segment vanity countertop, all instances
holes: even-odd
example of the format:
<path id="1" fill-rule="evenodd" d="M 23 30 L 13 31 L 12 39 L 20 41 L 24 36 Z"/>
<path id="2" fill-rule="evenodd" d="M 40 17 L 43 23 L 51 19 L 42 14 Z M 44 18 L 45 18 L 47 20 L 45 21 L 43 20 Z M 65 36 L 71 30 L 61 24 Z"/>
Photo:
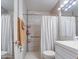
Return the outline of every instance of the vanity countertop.
<path id="1" fill-rule="evenodd" d="M 63 47 L 76 53 L 78 52 L 78 41 L 56 41 L 56 45 L 57 44 Z"/>

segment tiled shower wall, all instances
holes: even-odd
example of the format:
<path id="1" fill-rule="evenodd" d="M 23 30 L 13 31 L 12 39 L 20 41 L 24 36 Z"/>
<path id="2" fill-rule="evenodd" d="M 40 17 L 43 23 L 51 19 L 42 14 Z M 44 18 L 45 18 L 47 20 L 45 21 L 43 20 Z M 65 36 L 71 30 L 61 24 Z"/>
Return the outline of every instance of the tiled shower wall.
<path id="1" fill-rule="evenodd" d="M 29 25 L 31 26 L 29 30 L 30 34 L 29 36 L 28 34 L 28 42 L 29 40 L 28 45 L 28 50 L 31 51 L 40 51 L 40 39 L 41 41 L 40 34 L 41 34 L 40 25 Z"/>
<path id="2" fill-rule="evenodd" d="M 28 17 L 28 34 L 29 32 L 28 39 L 28 44 L 27 42 L 28 48 L 27 47 L 28 51 L 31 51 L 29 52 L 34 51 L 40 51 L 40 46 L 41 34 L 41 24 L 42 16 L 40 15 L 30 15 L 26 16 Z M 26 20 L 27 20 L 27 19 L 26 18 Z"/>

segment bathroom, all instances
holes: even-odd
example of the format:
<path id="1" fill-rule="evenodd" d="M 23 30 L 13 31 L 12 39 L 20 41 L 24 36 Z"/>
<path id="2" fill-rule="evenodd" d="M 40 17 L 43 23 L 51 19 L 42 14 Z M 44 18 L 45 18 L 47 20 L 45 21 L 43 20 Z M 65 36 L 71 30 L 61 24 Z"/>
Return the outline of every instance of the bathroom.
<path id="1" fill-rule="evenodd" d="M 78 2 L 77 2 L 78 0 L 46 0 L 40 1 L 42 0 L 6 0 L 8 2 L 5 2 L 5 0 L 3 0 L 1 2 L 1 23 L 2 21 L 1 28 L 1 41 L 2 39 L 1 48 L 1 59 L 77 59 L 78 57 Z"/>

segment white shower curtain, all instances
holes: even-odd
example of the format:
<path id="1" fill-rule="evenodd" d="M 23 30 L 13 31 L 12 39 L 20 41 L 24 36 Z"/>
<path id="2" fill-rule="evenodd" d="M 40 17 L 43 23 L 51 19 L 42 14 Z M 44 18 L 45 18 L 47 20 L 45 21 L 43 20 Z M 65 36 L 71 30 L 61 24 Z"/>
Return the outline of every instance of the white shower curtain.
<path id="1" fill-rule="evenodd" d="M 1 18 L 1 50 L 3 51 L 7 51 L 8 53 L 12 54 L 12 34 L 11 23 L 11 19 L 10 15 L 2 15 Z"/>
<path id="2" fill-rule="evenodd" d="M 76 24 L 75 17 L 62 16 L 61 15 L 61 19 L 59 21 L 60 25 L 59 23 L 60 27 L 59 25 L 59 31 L 60 29 L 59 34 L 60 40 L 73 40 L 76 35 Z"/>
<path id="3" fill-rule="evenodd" d="M 41 52 L 47 50 L 54 50 L 54 42 L 57 40 L 73 40 L 76 35 L 76 26 L 75 17 L 61 16 L 59 20 L 58 17 L 54 16 L 44 16 L 42 17 L 41 28 Z"/>
<path id="4" fill-rule="evenodd" d="M 42 17 L 41 26 L 41 52 L 47 50 L 54 50 L 54 42 L 56 41 L 57 37 L 57 20 L 58 20 L 56 16 L 44 16 Z"/>

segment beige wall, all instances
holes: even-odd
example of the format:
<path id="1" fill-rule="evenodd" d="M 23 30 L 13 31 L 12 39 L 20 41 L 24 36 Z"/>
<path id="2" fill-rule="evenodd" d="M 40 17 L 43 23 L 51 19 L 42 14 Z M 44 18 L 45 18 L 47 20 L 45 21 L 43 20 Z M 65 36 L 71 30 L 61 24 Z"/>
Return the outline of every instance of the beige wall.
<path id="1" fill-rule="evenodd" d="M 40 51 L 40 47 L 41 35 L 40 37 L 41 33 L 41 26 L 39 25 L 31 25 L 30 31 L 32 35 L 31 36 L 32 48 L 31 52 L 32 51 Z"/>
<path id="2" fill-rule="evenodd" d="M 28 34 L 28 41 L 30 41 L 30 43 L 28 43 L 28 50 L 31 51 L 40 51 L 40 47 L 41 35 L 41 25 L 42 15 L 28 15 L 28 26 L 29 24 L 30 28 L 28 28 L 28 30 L 30 34 L 29 36 Z"/>
<path id="3" fill-rule="evenodd" d="M 59 13 L 59 11 L 57 10 L 60 5 L 60 1 L 58 1 L 56 5 L 54 7 L 50 12 L 51 15 L 53 16 L 57 16 Z"/>

